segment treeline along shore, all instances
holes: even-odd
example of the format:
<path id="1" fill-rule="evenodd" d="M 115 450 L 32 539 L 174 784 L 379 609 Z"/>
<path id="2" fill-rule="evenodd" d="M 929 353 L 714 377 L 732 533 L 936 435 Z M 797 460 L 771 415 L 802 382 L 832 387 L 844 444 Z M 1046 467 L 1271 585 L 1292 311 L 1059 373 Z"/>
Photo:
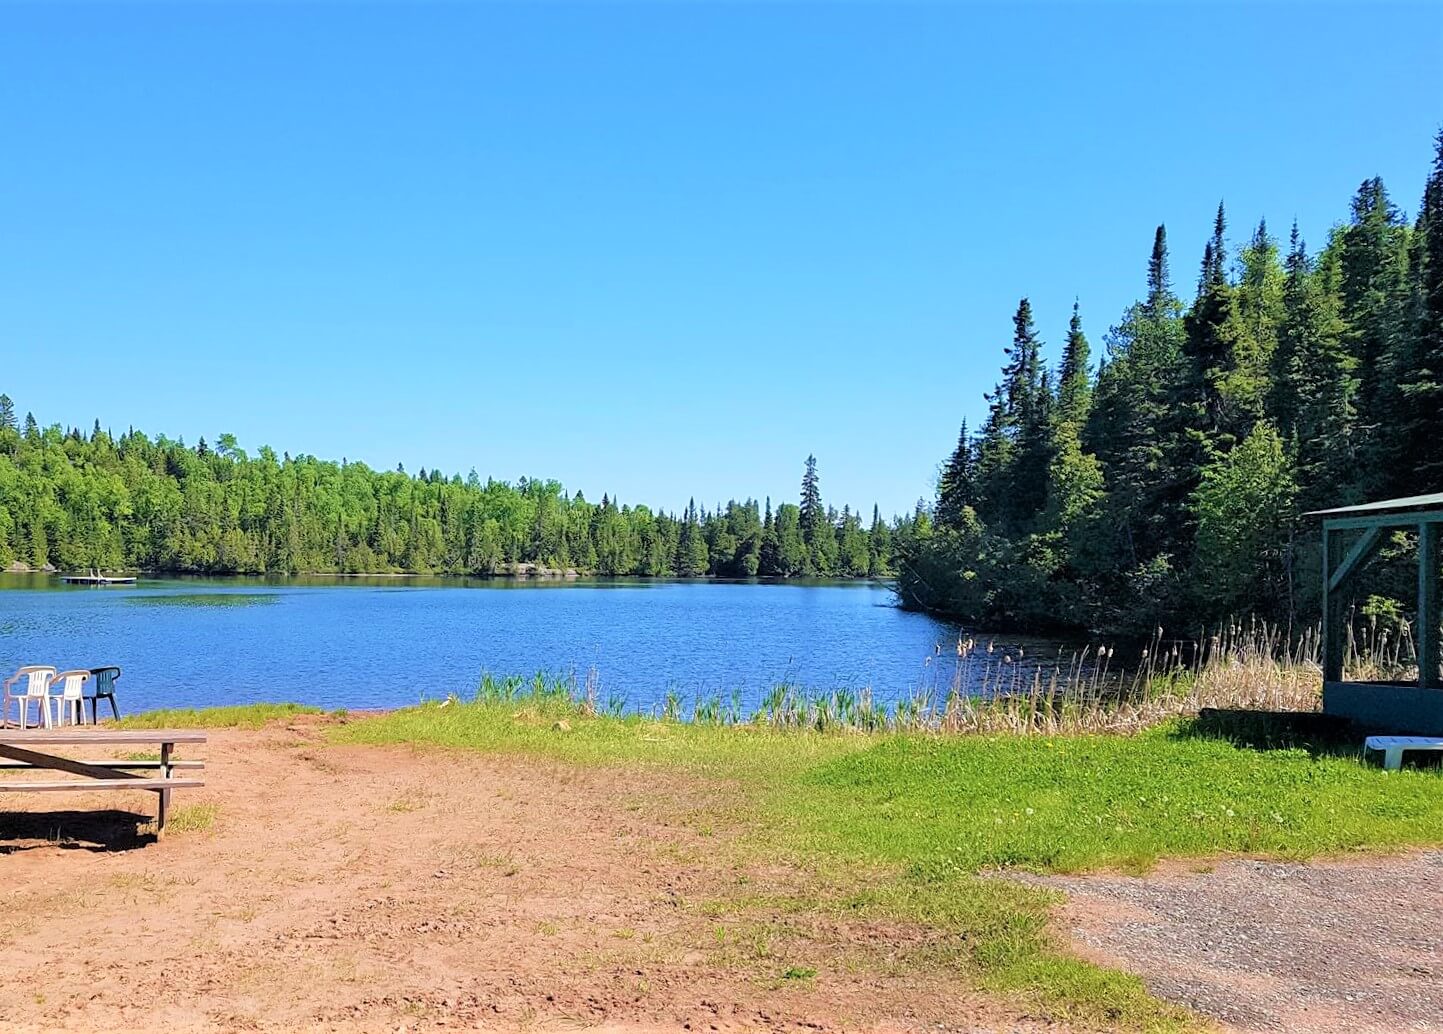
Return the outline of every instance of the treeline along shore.
<path id="1" fill-rule="evenodd" d="M 31 414 L 18 421 L 13 400 L 0 394 L 0 569 L 99 569 L 204 574 L 391 573 L 401 572 L 482 575 L 569 573 L 685 577 L 885 577 L 891 572 L 891 542 L 916 516 L 885 522 L 875 506 L 867 525 L 860 514 L 823 506 L 815 460 L 808 456 L 799 503 L 733 502 L 708 510 L 691 503 L 679 514 L 620 504 L 606 496 L 596 505 L 554 481 L 524 478 L 514 483 L 430 472 L 378 471 L 359 463 L 278 454 L 266 446 L 251 457 L 226 433 L 212 446 L 128 430 L 117 437 L 96 423 L 90 432 L 40 425 Z"/>
<path id="2" fill-rule="evenodd" d="M 1420 206 L 1411 221 L 1394 203 L 1380 178 L 1366 179 L 1321 247 L 1310 252 L 1295 226 L 1281 243 L 1263 221 L 1234 253 L 1221 204 L 1188 301 L 1175 292 L 1165 227 L 1156 228 L 1144 295 L 1111 327 L 1096 365 L 1076 307 L 1056 374 L 1045 364 L 1027 298 L 1018 305 L 1006 363 L 981 427 L 963 431 L 942 470 L 934 511 L 902 532 L 895 551 L 899 593 L 905 605 L 991 625 L 1062 625 L 1147 634 L 1160 625 L 1183 637 L 1230 615 L 1252 613 L 1295 629 L 1318 618 L 1320 530 L 1302 515 L 1313 510 L 1443 490 L 1443 136 L 1440 132 Z M 1411 560 L 1415 539 L 1399 533 L 1356 586 L 1358 612 L 1403 634 L 1416 588 Z"/>

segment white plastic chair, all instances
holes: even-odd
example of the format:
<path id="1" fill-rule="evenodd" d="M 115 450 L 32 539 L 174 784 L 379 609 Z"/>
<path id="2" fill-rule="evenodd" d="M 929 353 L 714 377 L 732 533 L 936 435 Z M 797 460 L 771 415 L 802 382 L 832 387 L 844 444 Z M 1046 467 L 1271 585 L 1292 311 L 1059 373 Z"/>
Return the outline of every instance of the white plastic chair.
<path id="1" fill-rule="evenodd" d="M 51 666 L 23 666 L 4 682 L 3 709 L 0 713 L 0 722 L 9 723 L 10 705 L 12 700 L 17 703 L 19 711 L 19 728 L 26 729 L 30 702 L 34 702 L 38 710 L 37 726 L 51 727 L 51 715 L 48 703 L 49 686 L 57 670 Z M 23 681 L 25 687 L 19 692 L 14 691 Z"/>
<path id="2" fill-rule="evenodd" d="M 61 672 L 52 676 L 49 683 L 49 700 L 54 701 L 56 712 L 54 725 L 68 725 L 84 725 L 83 688 L 87 680 L 92 678 L 91 671 L 84 669 Z"/>

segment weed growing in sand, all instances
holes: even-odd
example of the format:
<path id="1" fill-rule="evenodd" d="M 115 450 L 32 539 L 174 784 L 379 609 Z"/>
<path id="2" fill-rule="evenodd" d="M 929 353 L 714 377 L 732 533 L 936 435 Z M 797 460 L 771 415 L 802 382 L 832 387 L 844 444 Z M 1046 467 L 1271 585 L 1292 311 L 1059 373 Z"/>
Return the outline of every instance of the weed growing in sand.
<path id="1" fill-rule="evenodd" d="M 214 824 L 220 808 L 217 804 L 207 802 L 177 807 L 168 818 L 166 828 L 168 833 L 188 833 L 209 831 Z"/>

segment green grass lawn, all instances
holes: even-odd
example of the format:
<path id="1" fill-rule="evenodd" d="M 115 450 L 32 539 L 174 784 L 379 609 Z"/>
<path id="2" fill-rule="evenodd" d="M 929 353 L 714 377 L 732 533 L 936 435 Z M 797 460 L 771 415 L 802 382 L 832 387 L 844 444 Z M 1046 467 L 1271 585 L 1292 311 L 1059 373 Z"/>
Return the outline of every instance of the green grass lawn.
<path id="1" fill-rule="evenodd" d="M 305 713 L 322 713 L 319 708 L 290 703 L 268 703 L 217 707 L 200 709 L 188 708 L 156 710 L 124 717 L 117 724 L 118 728 L 139 729 L 190 728 L 259 728 L 271 721 Z"/>
<path id="2" fill-rule="evenodd" d="M 1112 866 L 1138 870 L 1165 856 L 1202 857 L 1235 852 L 1292 857 L 1443 842 L 1443 778 L 1436 769 L 1384 773 L 1346 750 L 1309 744 L 1283 749 L 1257 749 L 1204 733 L 1196 722 L 1180 721 L 1131 737 L 820 733 L 584 716 L 564 700 L 542 699 L 410 708 L 337 726 L 332 736 L 347 743 L 405 744 L 539 755 L 585 765 L 672 766 L 718 782 L 718 794 L 742 822 L 742 850 L 780 851 L 817 874 L 815 893 L 788 903 L 753 901 L 755 908 L 829 909 L 923 923 L 940 933 L 926 964 L 949 964 L 984 987 L 1024 997 L 1055 1016 L 1111 1027 L 1173 1029 L 1194 1021 L 1148 996 L 1137 979 L 1077 960 L 1059 948 L 1047 925 L 1057 896 L 984 873 L 1001 866 L 1053 872 Z M 750 904 L 741 898 L 711 907 L 744 911 Z"/>
<path id="3" fill-rule="evenodd" d="M 905 865 L 913 873 L 927 876 L 1005 866 L 1057 872 L 1102 867 L 1144 868 L 1163 856 L 1202 856 L 1232 852 L 1302 857 L 1331 852 L 1443 842 L 1443 779 L 1437 770 L 1383 771 L 1337 748 L 1252 749 L 1200 731 L 1185 719 L 1131 737 L 817 733 L 614 718 L 581 718 L 566 704 L 463 704 L 409 708 L 341 726 L 334 736 L 349 742 L 426 744 L 489 751 L 528 752 L 585 764 L 667 764 L 734 780 L 771 822 L 810 850 Z"/>

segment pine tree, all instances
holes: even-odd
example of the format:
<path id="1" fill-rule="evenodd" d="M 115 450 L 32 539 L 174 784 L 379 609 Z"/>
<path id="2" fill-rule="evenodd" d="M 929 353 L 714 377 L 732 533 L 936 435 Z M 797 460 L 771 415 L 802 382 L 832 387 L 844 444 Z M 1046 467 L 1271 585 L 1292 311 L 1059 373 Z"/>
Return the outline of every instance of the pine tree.
<path id="1" fill-rule="evenodd" d="M 0 394 L 0 431 L 9 430 L 13 431 L 18 429 L 13 402 L 7 394 Z"/>

